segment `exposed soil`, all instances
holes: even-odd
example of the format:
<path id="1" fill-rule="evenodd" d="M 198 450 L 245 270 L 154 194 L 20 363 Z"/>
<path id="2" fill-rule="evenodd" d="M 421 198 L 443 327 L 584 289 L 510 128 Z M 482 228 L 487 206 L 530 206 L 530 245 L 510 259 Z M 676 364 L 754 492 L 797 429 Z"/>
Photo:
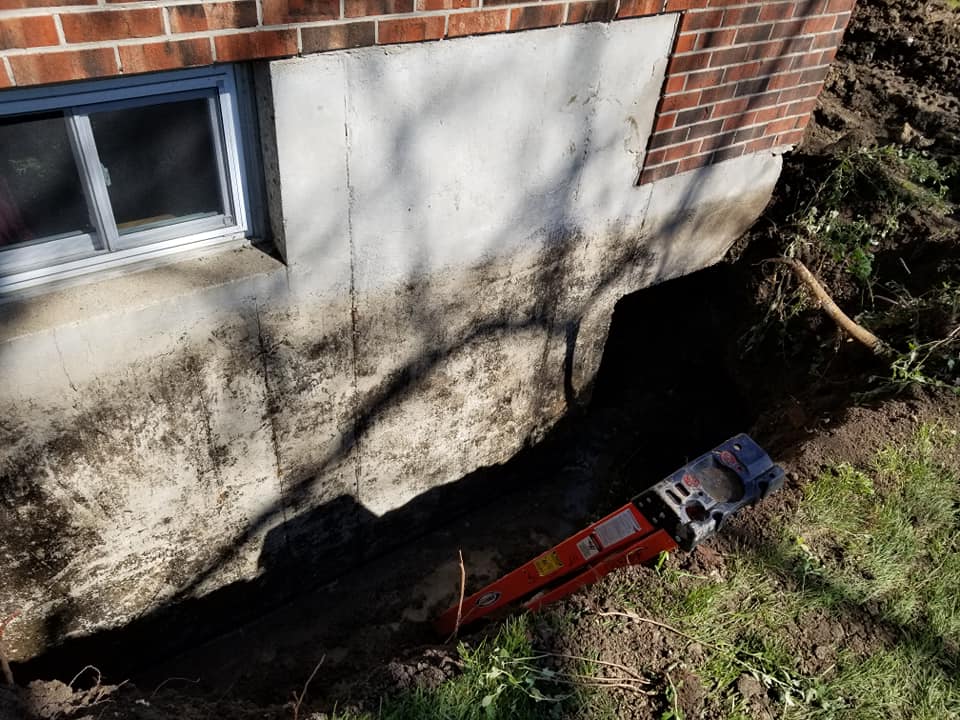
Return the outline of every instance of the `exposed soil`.
<path id="1" fill-rule="evenodd" d="M 829 157 L 850 147 L 893 142 L 925 150 L 947 161 L 960 155 L 960 13 L 940 0 L 870 0 L 859 5 L 803 147 L 788 160 L 773 205 L 733 255 L 738 261 L 636 294 L 619 302 L 591 405 L 564 419 L 551 436 L 502 467 L 481 470 L 476 480 L 519 489 L 463 513 L 450 523 L 233 633 L 176 657 L 153 657 L 148 646 L 132 648 L 115 640 L 14 670 L 23 681 L 42 676 L 18 692 L 0 687 L 0 718 L 133 718 L 139 720 L 221 718 L 321 718 L 335 707 L 376 708 L 381 696 L 417 687 L 433 687 L 460 672 L 456 651 L 433 636 L 428 619 L 454 599 L 457 577 L 456 549 L 463 548 L 472 587 L 477 587 L 577 529 L 586 519 L 612 509 L 683 462 L 736 432 L 748 429 L 789 471 L 786 490 L 736 521 L 718 539 L 679 560 L 690 573 L 723 578 L 730 558 L 762 543 L 767 519 L 793 511 L 802 486 L 830 462 L 864 463 L 879 446 L 907 436 L 923 421 L 942 420 L 960 427 L 960 401 L 948 393 L 920 393 L 859 406 L 853 396 L 882 365 L 866 351 L 839 339 L 835 328 L 812 308 L 791 327 L 791 343 L 771 337 L 745 354 L 742 338 L 765 316 L 769 286 L 760 260 L 780 252 L 777 228 L 818 181 Z M 583 620 L 559 635 L 546 625 L 536 625 L 536 645 L 558 652 L 592 654 L 639 669 L 652 680 L 651 695 L 614 691 L 619 718 L 660 718 L 668 708 L 663 680 L 669 674 L 686 717 L 703 717 L 706 692 L 690 669 L 705 649 L 654 624 L 614 615 L 606 628 Z M 934 234 L 919 216 L 878 251 L 878 271 L 887 280 L 921 289 L 946 277 L 960 278 L 960 233 L 948 223 Z M 854 616 L 842 623 L 814 615 L 791 633 L 802 670 L 814 675 L 830 665 L 839 642 L 865 657 L 886 638 L 884 629 Z M 630 568 L 565 601 L 568 611 L 616 611 L 616 585 L 627 580 L 655 580 L 649 568 Z M 754 718 L 774 717 L 777 708 L 760 683 L 744 674 L 735 684 Z M 853 313 L 861 309 L 862 291 L 835 274 L 825 277 L 837 299 Z M 320 668 L 296 714 L 291 700 L 319 664 Z M 86 663 L 96 664 L 105 675 L 89 670 L 67 685 Z"/>

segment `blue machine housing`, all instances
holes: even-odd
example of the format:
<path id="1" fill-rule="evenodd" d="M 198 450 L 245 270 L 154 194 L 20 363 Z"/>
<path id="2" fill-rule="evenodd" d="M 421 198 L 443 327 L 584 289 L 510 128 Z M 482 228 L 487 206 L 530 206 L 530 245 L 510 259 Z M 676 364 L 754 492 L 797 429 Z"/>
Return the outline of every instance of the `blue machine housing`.
<path id="1" fill-rule="evenodd" d="M 633 503 L 654 525 L 667 531 L 681 548 L 688 551 L 714 534 L 731 516 L 744 507 L 755 503 L 781 488 L 784 480 L 784 470 L 774 463 L 764 450 L 745 434 L 739 434 L 707 453 L 694 460 L 634 498 Z"/>

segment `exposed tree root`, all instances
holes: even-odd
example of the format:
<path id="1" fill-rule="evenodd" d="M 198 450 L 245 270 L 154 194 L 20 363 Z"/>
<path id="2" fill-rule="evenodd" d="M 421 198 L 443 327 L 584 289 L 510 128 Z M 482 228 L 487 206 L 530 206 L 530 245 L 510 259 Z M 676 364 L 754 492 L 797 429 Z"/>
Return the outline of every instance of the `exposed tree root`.
<path id="1" fill-rule="evenodd" d="M 823 286 L 803 263 L 797 259 L 781 257 L 768 260 L 789 266 L 800 281 L 814 296 L 820 304 L 825 313 L 834 321 L 839 328 L 879 356 L 891 356 L 891 348 L 879 338 L 845 314 L 836 304 Z"/>

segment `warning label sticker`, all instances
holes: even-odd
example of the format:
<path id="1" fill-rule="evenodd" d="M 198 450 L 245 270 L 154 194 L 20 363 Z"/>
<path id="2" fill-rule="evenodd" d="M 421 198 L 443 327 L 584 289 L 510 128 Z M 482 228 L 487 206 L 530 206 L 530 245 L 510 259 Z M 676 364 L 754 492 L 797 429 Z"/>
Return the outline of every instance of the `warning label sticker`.
<path id="1" fill-rule="evenodd" d="M 592 536 L 587 536 L 587 537 L 578 542 L 577 546 L 585 561 L 588 560 L 599 553 L 600 549 Z"/>
<path id="2" fill-rule="evenodd" d="M 640 527 L 636 519 L 628 508 L 615 515 L 595 528 L 594 532 L 602 547 L 609 547 L 640 531 Z"/>
<path id="3" fill-rule="evenodd" d="M 535 559 L 533 563 L 538 573 L 542 577 L 548 575 L 563 567 L 563 564 L 560 560 L 556 552 L 554 551 Z"/>

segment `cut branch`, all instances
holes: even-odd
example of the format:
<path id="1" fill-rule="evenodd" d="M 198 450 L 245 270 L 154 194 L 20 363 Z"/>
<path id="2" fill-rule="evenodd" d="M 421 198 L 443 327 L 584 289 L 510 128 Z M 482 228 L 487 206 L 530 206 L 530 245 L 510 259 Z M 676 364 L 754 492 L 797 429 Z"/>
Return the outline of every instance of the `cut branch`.
<path id="1" fill-rule="evenodd" d="M 802 262 L 793 258 L 771 258 L 770 261 L 784 264 L 791 268 L 799 280 L 814 296 L 820 304 L 825 313 L 833 320 L 840 329 L 878 355 L 885 356 L 890 354 L 890 347 L 871 332 L 847 316 L 836 304 L 823 286 Z"/>

